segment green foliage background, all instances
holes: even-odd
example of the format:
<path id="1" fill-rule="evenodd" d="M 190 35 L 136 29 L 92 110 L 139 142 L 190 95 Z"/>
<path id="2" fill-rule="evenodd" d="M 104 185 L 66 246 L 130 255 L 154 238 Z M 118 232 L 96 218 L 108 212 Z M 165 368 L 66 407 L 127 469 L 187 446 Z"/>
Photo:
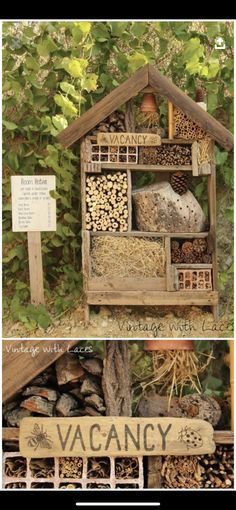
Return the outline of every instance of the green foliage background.
<path id="1" fill-rule="evenodd" d="M 52 320 L 43 305 L 36 309 L 28 304 L 29 296 L 27 249 L 26 234 L 11 232 L 11 200 L 10 175 L 55 173 L 57 180 L 57 232 L 42 234 L 43 257 L 47 307 L 57 315 L 73 306 L 81 292 L 80 211 L 79 147 L 74 145 L 73 150 L 64 150 L 57 141 L 56 136 L 60 131 L 145 63 L 151 63 L 194 98 L 196 88 L 201 85 L 207 93 L 208 111 L 232 131 L 233 127 L 233 25 L 229 22 L 123 22 L 8 22 L 3 24 L 3 134 L 4 140 L 3 169 L 3 246 L 4 280 L 4 316 L 10 313 L 14 321 L 22 321 L 30 329 L 34 329 L 37 324 L 46 329 Z M 232 155 L 216 148 L 218 188 L 224 191 L 223 198 L 224 216 L 227 222 L 233 223 L 232 193 L 233 181 Z M 229 267 L 224 268 L 220 275 L 220 287 L 228 292 L 232 278 L 233 265 L 230 257 Z M 215 39 L 222 35 L 227 48 L 223 51 L 215 49 Z M 200 183 L 196 190 L 197 198 L 204 198 L 204 191 Z"/>

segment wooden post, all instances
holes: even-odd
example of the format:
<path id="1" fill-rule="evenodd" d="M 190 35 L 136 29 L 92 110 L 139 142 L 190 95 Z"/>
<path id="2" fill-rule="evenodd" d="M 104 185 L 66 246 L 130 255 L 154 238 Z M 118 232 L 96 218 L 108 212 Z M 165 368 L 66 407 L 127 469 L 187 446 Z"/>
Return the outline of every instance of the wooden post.
<path id="1" fill-rule="evenodd" d="M 84 311 L 84 321 L 86 326 L 89 324 L 90 308 L 87 302 L 87 297 L 88 283 L 89 273 L 90 239 L 90 235 L 89 231 L 86 231 L 86 219 L 85 221 L 86 213 L 86 171 L 87 157 L 88 147 L 86 144 L 86 139 L 82 139 L 81 144 L 80 150 L 81 164 L 81 193 L 82 215 L 82 259 L 83 281 L 83 287 L 85 296 Z"/>
<path id="2" fill-rule="evenodd" d="M 173 102 L 172 104 L 169 100 L 168 103 L 168 133 L 169 139 L 173 139 L 174 137 L 174 115 Z"/>
<path id="3" fill-rule="evenodd" d="M 234 340 L 230 340 L 229 342 L 230 352 L 230 383 L 231 401 L 231 430 L 234 431 Z"/>
<path id="4" fill-rule="evenodd" d="M 218 275 L 217 252 L 216 241 L 216 171 L 215 164 L 211 164 L 211 175 L 208 176 L 208 197 L 209 215 L 210 229 L 208 237 L 210 246 L 212 252 L 212 256 L 213 270 L 212 268 L 213 276 L 213 290 L 216 291 L 218 287 L 217 277 Z M 212 306 L 212 311 L 214 316 L 214 320 L 218 322 L 219 316 L 219 309 L 218 304 Z"/>
<path id="5" fill-rule="evenodd" d="M 42 254 L 41 247 L 41 232 L 27 232 L 28 244 L 29 268 L 30 283 L 31 299 L 31 303 L 34 305 L 44 304 L 44 297 L 43 274 Z"/>

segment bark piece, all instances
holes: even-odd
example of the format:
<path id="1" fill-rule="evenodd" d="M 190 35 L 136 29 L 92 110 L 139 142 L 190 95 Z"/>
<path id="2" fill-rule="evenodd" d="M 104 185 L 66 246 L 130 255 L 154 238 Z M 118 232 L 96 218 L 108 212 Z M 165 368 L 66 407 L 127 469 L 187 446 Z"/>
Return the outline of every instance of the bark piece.
<path id="1" fill-rule="evenodd" d="M 98 411 L 94 408 L 90 406 L 86 406 L 84 411 L 85 415 L 94 416 L 101 416 L 102 414 L 102 413 Z"/>
<path id="2" fill-rule="evenodd" d="M 206 218 L 200 205 L 189 189 L 185 194 L 181 196 L 174 191 L 169 183 L 163 182 L 153 184 L 132 192 L 137 226 L 139 230 L 163 232 L 200 232 L 205 230 L 206 224 Z"/>
<path id="3" fill-rule="evenodd" d="M 112 341 L 106 341 L 106 349 L 104 361 L 104 365 L 102 383 L 106 409 L 106 414 L 112 416 L 132 416 L 132 410 L 131 386 L 130 375 L 130 356 L 128 342 L 124 340 L 116 341 L 110 340 Z"/>
<path id="4" fill-rule="evenodd" d="M 179 405 L 179 401 L 178 397 L 172 397 L 171 401 L 169 410 L 168 411 L 169 398 L 165 396 L 160 396 L 154 392 L 150 392 L 142 397 L 139 404 L 138 409 L 138 415 L 142 417 L 184 417 L 184 411 L 180 409 Z"/>
<path id="5" fill-rule="evenodd" d="M 56 361 L 56 369 L 57 381 L 59 386 L 73 381 L 82 380 L 84 377 L 85 372 L 81 365 L 79 360 L 77 356 L 71 353 L 66 353 Z"/>
<path id="6" fill-rule="evenodd" d="M 219 403 L 214 398 L 205 395 L 195 394 L 186 395 L 180 399 L 177 396 L 172 398 L 169 406 L 169 397 L 164 396 L 160 396 L 154 392 L 151 392 L 141 398 L 138 408 L 138 415 L 144 417 L 184 417 L 201 419 L 210 422 L 214 427 L 218 424 L 221 417 L 221 409 Z"/>
<path id="7" fill-rule="evenodd" d="M 40 414 L 47 416 L 53 416 L 54 414 L 54 410 L 55 406 L 54 404 L 39 396 L 33 396 L 21 402 L 20 406 L 32 412 Z"/>
<path id="8" fill-rule="evenodd" d="M 81 393 L 81 389 L 80 387 L 76 387 L 69 391 L 69 394 L 76 398 L 79 402 L 83 402 L 84 401 L 84 397 Z"/>
<path id="9" fill-rule="evenodd" d="M 85 380 L 83 382 L 81 388 L 81 394 L 85 396 L 90 395 L 95 393 L 96 394 L 100 396 L 104 395 L 103 394 L 102 389 L 95 377 L 91 376 L 87 376 Z"/>
<path id="10" fill-rule="evenodd" d="M 90 395 L 85 397 L 85 402 L 96 409 L 101 413 L 105 411 L 106 409 L 104 406 L 104 404 L 103 399 L 96 394 L 92 394 Z"/>
<path id="11" fill-rule="evenodd" d="M 206 395 L 194 394 L 186 395 L 178 402 L 180 407 L 183 411 L 185 416 L 191 418 L 197 418 L 208 421 L 212 426 L 216 426 L 220 420 L 221 416 L 221 408 L 218 402 L 212 397 Z"/>
<path id="12" fill-rule="evenodd" d="M 29 386 L 31 387 L 27 387 L 22 394 L 24 396 L 28 396 L 32 395 L 39 396 L 43 397 L 50 401 L 54 401 L 53 402 L 57 401 L 58 395 L 57 391 L 48 388 L 35 386 Z"/>
<path id="13" fill-rule="evenodd" d="M 99 358 L 92 358 L 84 360 L 83 360 L 80 362 L 82 366 L 85 370 L 93 375 L 101 377 L 103 372 L 103 361 Z"/>
<path id="14" fill-rule="evenodd" d="M 26 417 L 30 417 L 32 413 L 29 410 L 17 408 L 9 412 L 6 417 L 7 426 L 12 427 L 19 427 L 21 419 L 25 418 Z"/>
<path id="15" fill-rule="evenodd" d="M 57 400 L 56 409 L 57 413 L 61 416 L 75 416 L 74 411 L 79 412 L 77 400 L 71 395 L 63 393 L 60 397 L 58 401 Z"/>
<path id="16" fill-rule="evenodd" d="M 33 379 L 30 383 L 34 386 L 44 386 L 48 384 L 50 384 L 56 381 L 55 375 L 55 371 L 51 366 L 44 371 Z"/>

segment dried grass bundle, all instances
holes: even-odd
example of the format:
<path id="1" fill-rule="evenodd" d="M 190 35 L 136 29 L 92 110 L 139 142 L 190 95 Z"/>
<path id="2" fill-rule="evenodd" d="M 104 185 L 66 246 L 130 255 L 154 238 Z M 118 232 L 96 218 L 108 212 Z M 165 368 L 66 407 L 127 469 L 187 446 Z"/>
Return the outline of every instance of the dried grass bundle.
<path id="1" fill-rule="evenodd" d="M 152 355 L 153 363 L 153 372 L 148 382 L 142 383 L 143 390 L 152 385 L 158 386 L 159 393 L 164 393 L 169 395 L 169 405 L 174 392 L 181 397 L 186 386 L 191 389 L 201 394 L 201 385 L 199 376 L 207 367 L 213 358 L 212 353 L 208 354 L 203 353 L 197 355 L 194 351 L 180 350 L 171 350 L 169 351 L 153 351 Z"/>
<path id="2" fill-rule="evenodd" d="M 128 238 L 124 237 L 119 237 L 105 236 L 103 237 L 95 237 L 92 243 L 91 256 L 92 272 L 93 276 L 102 277 L 134 277 L 139 278 L 163 276 L 165 273 L 165 252 L 163 240 L 148 239 L 133 237 Z"/>

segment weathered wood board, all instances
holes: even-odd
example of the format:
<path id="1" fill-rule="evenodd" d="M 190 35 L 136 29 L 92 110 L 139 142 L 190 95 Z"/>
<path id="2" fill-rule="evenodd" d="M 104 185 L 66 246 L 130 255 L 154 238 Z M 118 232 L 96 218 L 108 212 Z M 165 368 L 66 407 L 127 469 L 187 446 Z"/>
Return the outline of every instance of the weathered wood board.
<path id="1" fill-rule="evenodd" d="M 118 417 L 92 417 L 80 417 L 78 418 L 25 418 L 21 421 L 20 432 L 20 454 L 26 457 L 37 458 L 43 458 L 57 456 L 106 456 L 159 455 L 188 455 L 214 453 L 215 445 L 213 438 L 213 427 L 207 422 L 202 420 L 177 418 L 140 418 Z"/>
<path id="2" fill-rule="evenodd" d="M 98 133 L 97 138 L 97 145 L 108 145 L 117 146 L 115 145 L 124 146 L 157 146 L 161 145 L 161 139 L 160 135 L 156 134 L 144 133 L 137 133 L 115 132 L 110 132 L 112 133 L 106 132 L 108 133 Z"/>
<path id="3" fill-rule="evenodd" d="M 2 348 L 3 352 L 2 356 L 3 364 L 3 392 L 2 396 L 3 402 L 8 400 L 30 381 L 49 366 L 71 348 L 79 342 L 78 340 L 39 340 L 4 340 L 2 343 Z"/>

